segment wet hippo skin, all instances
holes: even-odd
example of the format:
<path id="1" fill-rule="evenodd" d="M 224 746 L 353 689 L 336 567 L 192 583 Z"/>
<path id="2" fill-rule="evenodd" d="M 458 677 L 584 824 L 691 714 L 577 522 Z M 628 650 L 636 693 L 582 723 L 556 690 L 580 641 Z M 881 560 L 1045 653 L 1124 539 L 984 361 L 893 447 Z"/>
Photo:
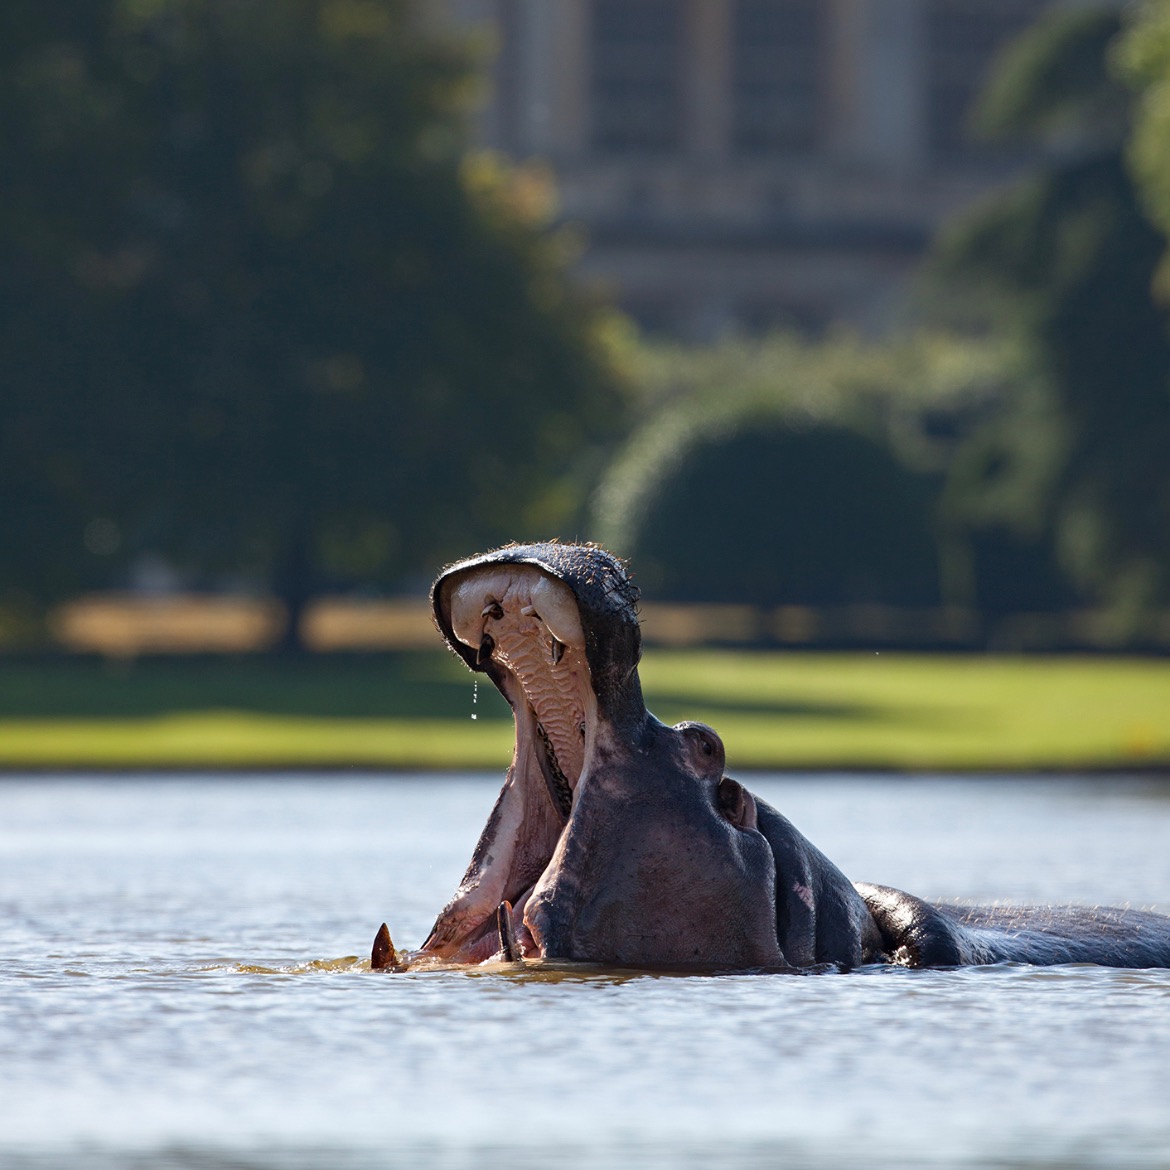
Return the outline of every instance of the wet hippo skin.
<path id="1" fill-rule="evenodd" d="M 542 544 L 509 546 L 448 566 L 434 583 L 431 596 L 436 625 L 450 648 L 473 670 L 487 674 L 512 706 L 517 731 L 513 761 L 462 881 L 418 952 L 398 954 L 384 926 L 375 943 L 372 966 L 393 969 L 420 963 L 467 964 L 488 961 L 566 960 L 651 969 L 741 971 L 850 969 L 870 962 L 936 968 L 1011 961 L 1034 964 L 1091 963 L 1122 967 L 1170 967 L 1170 918 L 1152 912 L 1098 907 L 966 907 L 932 904 L 890 887 L 852 882 L 783 816 L 726 774 L 723 742 L 712 728 L 690 721 L 667 727 L 646 710 L 637 671 L 641 648 L 636 589 L 622 561 L 594 545 Z"/>

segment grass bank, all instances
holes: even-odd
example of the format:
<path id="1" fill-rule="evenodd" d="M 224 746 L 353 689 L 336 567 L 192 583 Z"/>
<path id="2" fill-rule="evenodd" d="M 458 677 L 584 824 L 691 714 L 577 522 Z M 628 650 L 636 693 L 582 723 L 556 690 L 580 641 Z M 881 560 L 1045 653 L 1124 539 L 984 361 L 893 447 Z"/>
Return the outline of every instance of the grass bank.
<path id="1" fill-rule="evenodd" d="M 884 653 L 824 654 L 653 650 L 641 668 L 649 707 L 666 720 L 701 719 L 718 728 L 728 747 L 729 768 L 874 768 L 987 771 L 1170 768 L 1170 661 L 1108 658 L 943 657 Z M 363 657 L 322 657 L 286 662 L 262 658 L 142 660 L 121 664 L 92 659 L 0 662 L 0 768 L 109 768 L 352 767 L 504 769 L 510 754 L 511 730 L 508 708 L 489 685 L 478 686 L 454 659 L 440 651 Z"/>

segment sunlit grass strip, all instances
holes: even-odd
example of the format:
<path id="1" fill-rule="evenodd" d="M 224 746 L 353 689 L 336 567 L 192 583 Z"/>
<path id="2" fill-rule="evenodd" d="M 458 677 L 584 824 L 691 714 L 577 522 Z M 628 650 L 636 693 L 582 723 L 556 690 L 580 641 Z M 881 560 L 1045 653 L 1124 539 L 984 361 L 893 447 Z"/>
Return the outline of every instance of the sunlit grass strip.
<path id="1" fill-rule="evenodd" d="M 643 671 L 647 693 L 665 718 L 703 718 L 721 730 L 732 767 L 825 766 L 982 770 L 1093 768 L 1170 765 L 1170 661 L 1058 657 L 1046 658 L 942 657 L 889 654 L 791 654 L 681 653 L 651 657 Z"/>
<path id="2" fill-rule="evenodd" d="M 727 744 L 729 768 L 822 768 L 996 771 L 1028 769 L 1170 768 L 1170 661 L 1087 658 L 938 657 L 889 654 L 825 654 L 651 651 L 641 667 L 648 704 L 664 720 L 703 719 L 717 728 Z M 498 717 L 358 718 L 195 709 L 184 713 L 96 718 L 11 718 L 0 721 L 0 767 L 103 768 L 331 767 L 505 769 L 511 754 L 511 723 Z M 451 683 L 462 694 L 469 678 Z M 395 699 L 387 693 L 387 710 L 393 712 Z M 343 681 L 330 675 L 330 688 Z"/>

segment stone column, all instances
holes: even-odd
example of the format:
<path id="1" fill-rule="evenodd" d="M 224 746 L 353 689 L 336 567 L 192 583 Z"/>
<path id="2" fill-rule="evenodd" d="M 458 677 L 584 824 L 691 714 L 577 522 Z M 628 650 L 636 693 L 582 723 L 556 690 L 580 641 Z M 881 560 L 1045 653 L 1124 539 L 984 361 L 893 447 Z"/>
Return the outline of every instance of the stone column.
<path id="1" fill-rule="evenodd" d="M 555 5 L 557 16 L 555 35 L 553 107 L 553 133 L 557 152 L 563 156 L 575 157 L 587 151 L 589 133 L 590 37 L 588 0 L 559 0 Z"/>
<path id="2" fill-rule="evenodd" d="M 683 104 L 682 142 L 688 154 L 711 160 L 725 157 L 729 152 L 731 125 L 731 8 L 729 0 L 687 0 L 683 34 L 680 87 Z"/>
<path id="3" fill-rule="evenodd" d="M 587 0 L 517 0 L 515 26 L 517 41 L 517 144 L 519 153 L 559 158 L 581 154 L 587 139 L 588 60 Z"/>
<path id="4" fill-rule="evenodd" d="M 921 167 L 925 156 L 925 0 L 833 0 L 833 24 L 831 36 L 831 148 L 838 156 L 896 173 L 912 173 Z"/>
<path id="5" fill-rule="evenodd" d="M 511 0 L 446 0 L 441 9 L 423 10 L 424 16 L 451 21 L 459 34 L 472 36 L 489 44 L 494 57 L 486 64 L 487 79 L 484 99 L 474 115 L 475 140 L 480 145 L 498 149 L 508 149 L 510 129 L 509 104 L 505 90 L 504 62 L 505 38 L 504 19 L 506 6 Z"/>

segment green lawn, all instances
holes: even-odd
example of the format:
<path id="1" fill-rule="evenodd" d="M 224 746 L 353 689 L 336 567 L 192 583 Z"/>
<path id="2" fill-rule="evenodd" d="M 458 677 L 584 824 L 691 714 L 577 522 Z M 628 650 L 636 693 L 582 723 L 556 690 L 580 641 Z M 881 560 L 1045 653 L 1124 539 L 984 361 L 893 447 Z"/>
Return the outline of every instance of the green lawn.
<path id="1" fill-rule="evenodd" d="M 725 738 L 730 768 L 868 768 L 984 770 L 1170 767 L 1170 661 L 1091 658 L 942 657 L 895 654 L 825 654 L 650 650 L 641 669 L 649 707 L 665 720 L 700 719 L 713 724 Z M 510 755 L 511 731 L 508 709 L 489 683 L 478 686 L 454 658 L 440 652 L 361 657 L 323 657 L 284 662 L 266 658 L 154 660 L 123 664 L 77 659 L 0 662 L 0 766 L 4 768 L 353 766 L 504 769 Z"/>
<path id="2" fill-rule="evenodd" d="M 897 654 L 787 654 L 745 655 L 684 653 L 651 658 L 643 674 L 651 705 L 664 719 L 700 718 L 720 729 L 733 767 L 888 767 L 902 769 L 1014 770 L 1170 766 L 1170 661 L 1087 658 L 943 657 Z"/>

